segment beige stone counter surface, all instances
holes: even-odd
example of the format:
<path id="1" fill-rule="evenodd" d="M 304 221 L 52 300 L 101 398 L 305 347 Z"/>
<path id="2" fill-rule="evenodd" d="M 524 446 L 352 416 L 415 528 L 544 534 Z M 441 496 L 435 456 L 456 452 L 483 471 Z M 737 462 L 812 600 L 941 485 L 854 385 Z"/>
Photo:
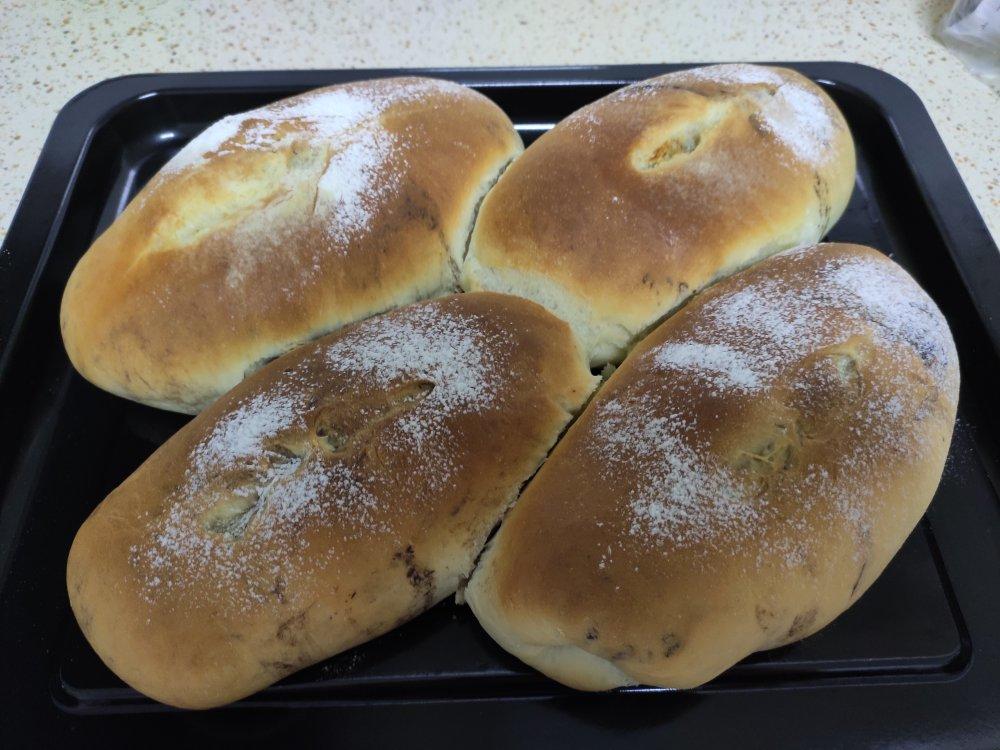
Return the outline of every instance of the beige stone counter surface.
<path id="1" fill-rule="evenodd" d="M 951 3 L 913 0 L 808 0 L 764 1 L 681 0 L 658 2 L 479 1 L 453 2 L 304 2 L 146 0 L 139 2 L 0 0 L 0 121 L 5 122 L 6 141 L 0 153 L 0 237 L 4 236 L 53 118 L 63 104 L 82 89 L 109 77 L 145 72 L 294 68 L 539 65 L 772 60 L 837 60 L 861 62 L 887 70 L 914 88 L 927 106 L 995 238 L 1000 236 L 1000 97 L 931 36 L 933 26 Z"/>

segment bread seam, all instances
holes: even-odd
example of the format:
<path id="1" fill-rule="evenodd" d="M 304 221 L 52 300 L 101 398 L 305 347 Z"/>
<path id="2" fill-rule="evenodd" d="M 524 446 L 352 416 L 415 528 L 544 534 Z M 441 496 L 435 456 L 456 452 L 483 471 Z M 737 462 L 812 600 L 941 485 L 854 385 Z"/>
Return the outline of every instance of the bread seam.
<path id="1" fill-rule="evenodd" d="M 463 576 L 455 593 L 455 600 L 457 604 L 464 605 L 464 590 L 468 581 L 475 572 L 483 556 L 508 515 L 520 499 L 528 486 L 541 468 L 548 460 L 568 430 L 586 410 L 593 399 L 608 379 L 601 377 L 581 406 L 575 412 L 560 405 L 561 411 L 570 417 L 535 469 L 516 490 L 511 500 L 507 502 L 499 519 L 488 534 L 486 539 L 475 557 L 467 574 Z"/>

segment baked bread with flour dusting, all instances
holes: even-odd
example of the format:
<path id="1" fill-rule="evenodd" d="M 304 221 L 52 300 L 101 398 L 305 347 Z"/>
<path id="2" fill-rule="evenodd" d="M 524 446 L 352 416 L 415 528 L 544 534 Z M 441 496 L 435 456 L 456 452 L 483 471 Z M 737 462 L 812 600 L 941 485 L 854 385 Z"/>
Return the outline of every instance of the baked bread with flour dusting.
<path id="1" fill-rule="evenodd" d="M 547 675 L 576 688 L 596 690 L 637 683 L 685 689 L 700 685 L 751 653 L 799 640 L 823 627 L 858 599 L 878 576 L 925 512 L 938 484 L 951 439 L 959 387 L 958 357 L 947 324 L 933 302 L 901 268 L 874 250 L 854 245 L 825 244 L 784 252 L 716 285 L 689 303 L 638 344 L 567 433 L 525 491 L 485 553 L 463 594 L 482 624 L 504 648 Z"/>
<path id="2" fill-rule="evenodd" d="M 81 259 L 67 284 L 61 308 L 62 334 L 70 359 L 83 376 L 106 391 L 161 408 L 194 414 L 266 361 L 302 343 L 374 313 L 457 289 L 458 272 L 479 201 L 523 144 L 508 117 L 486 97 L 458 84 L 425 78 L 390 78 L 322 88 L 219 121 L 189 143 L 143 189 Z"/>
<path id="3" fill-rule="evenodd" d="M 277 359 L 215 402 L 168 441 L 96 508 L 77 534 L 69 556 L 67 579 L 70 601 L 84 634 L 107 665 L 131 686 L 160 701 L 182 707 L 203 708 L 224 704 L 260 689 L 294 671 L 390 630 L 450 595 L 469 572 L 488 535 L 597 382 L 568 326 L 534 303 L 514 297 L 486 293 L 455 295 L 417 304 L 352 325 Z"/>
<path id="4" fill-rule="evenodd" d="M 819 86 L 793 70 L 751 65 L 719 65 L 677 72 L 629 85 L 575 112 L 537 140 L 506 171 L 483 202 L 463 270 L 463 288 L 519 294 L 539 302 L 573 325 L 595 366 L 620 359 L 642 334 L 700 288 L 780 250 L 819 241 L 844 211 L 855 181 L 855 154 L 851 135 L 842 114 Z"/>

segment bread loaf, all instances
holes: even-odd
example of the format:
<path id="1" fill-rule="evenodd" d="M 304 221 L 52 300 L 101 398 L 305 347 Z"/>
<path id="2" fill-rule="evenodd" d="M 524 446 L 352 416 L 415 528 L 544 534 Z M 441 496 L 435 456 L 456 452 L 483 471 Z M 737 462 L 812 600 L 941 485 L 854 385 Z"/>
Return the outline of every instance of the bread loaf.
<path id="1" fill-rule="evenodd" d="M 715 285 L 668 319 L 630 353 L 555 449 L 508 516 L 473 574 L 464 596 L 485 628 L 505 649 L 551 677 L 575 688 L 597 690 L 638 683 L 687 689 L 704 683 L 752 652 L 786 644 L 816 632 L 857 600 L 879 575 L 923 514 L 939 482 L 952 433 L 960 382 L 956 352 L 947 324 L 931 300 L 903 270 L 875 251 L 860 246 L 827 244 L 782 253 Z"/>
<path id="2" fill-rule="evenodd" d="M 750 65 L 721 65 L 673 73 L 628 86 L 579 110 L 541 137 L 507 170 L 482 203 L 463 270 L 463 289 L 510 292 L 533 299 L 570 322 L 587 349 L 593 365 L 620 360 L 629 346 L 655 323 L 703 286 L 782 249 L 818 241 L 843 212 L 854 185 L 855 159 L 851 135 L 837 107 L 818 86 L 792 70 Z"/>
<path id="3" fill-rule="evenodd" d="M 596 383 L 568 326 L 534 303 L 514 297 L 486 293 L 457 295 L 420 303 L 354 324 L 278 358 L 216 401 L 169 440 L 96 508 L 77 534 L 68 559 L 67 579 L 71 605 L 84 634 L 105 663 L 131 686 L 162 702 L 201 709 L 239 699 L 298 669 L 381 634 L 454 593 L 501 516 Z"/>
<path id="4" fill-rule="evenodd" d="M 503 168 L 523 147 L 507 115 L 482 95 L 456 84 L 418 77 L 356 82 L 312 91 L 218 122 L 188 144 L 145 187 L 80 260 L 65 289 L 61 313 L 62 336 L 73 365 L 91 382 L 116 394 L 165 409 L 194 414 L 263 363 L 301 343 L 376 312 L 457 289 L 457 275 L 478 203 Z"/>

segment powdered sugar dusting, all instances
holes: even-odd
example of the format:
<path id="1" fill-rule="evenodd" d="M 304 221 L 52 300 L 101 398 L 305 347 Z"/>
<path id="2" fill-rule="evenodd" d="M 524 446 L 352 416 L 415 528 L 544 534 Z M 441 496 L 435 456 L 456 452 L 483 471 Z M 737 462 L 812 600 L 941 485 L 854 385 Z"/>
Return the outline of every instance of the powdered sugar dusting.
<path id="1" fill-rule="evenodd" d="M 211 125 L 190 141 L 164 166 L 162 171 L 166 173 L 177 172 L 202 163 L 209 154 L 217 153 L 228 143 L 237 137 L 245 119 L 240 114 L 225 117 Z"/>
<path id="2" fill-rule="evenodd" d="M 836 130 L 836 125 L 827 104 L 814 92 L 796 83 L 789 82 L 779 87 L 771 97 L 762 98 L 761 123 L 790 149 L 797 158 L 810 164 L 823 163 L 832 153 L 830 146 Z"/>
<path id="3" fill-rule="evenodd" d="M 569 129 L 574 130 L 584 139 L 591 144 L 595 144 L 599 142 L 601 136 L 604 131 L 601 110 L 606 98 L 590 104 L 579 109 L 568 116 L 555 127 L 562 129 Z"/>
<path id="4" fill-rule="evenodd" d="M 283 100 L 271 105 L 241 114 L 229 116 L 210 126 L 186 145 L 162 168 L 162 173 L 169 174 L 202 165 L 211 157 L 243 152 L 275 150 L 287 144 L 289 125 L 294 123 L 299 129 L 297 136 L 326 141 L 338 138 L 378 116 L 379 112 L 373 101 L 363 96 L 341 89 L 315 92 L 290 100 Z"/>
<path id="5" fill-rule="evenodd" d="M 880 328 L 881 335 L 895 343 L 912 347 L 926 363 L 940 386 L 949 389 L 948 377 L 954 374 L 955 351 L 950 332 L 944 319 L 933 302 L 921 288 L 912 282 L 902 269 L 892 264 L 875 264 L 869 261 L 859 259 L 832 265 L 827 269 L 832 286 L 843 296 L 845 302 L 859 305 L 867 317 Z"/>
<path id="6" fill-rule="evenodd" d="M 435 450 L 434 444 L 445 429 L 445 416 L 464 411 L 479 411 L 496 406 L 496 381 L 492 374 L 500 364 L 492 354 L 499 340 L 494 338 L 492 346 L 486 346 L 481 334 L 459 318 L 446 313 L 432 313 L 428 307 L 402 319 L 384 316 L 370 320 L 363 339 L 345 340 L 332 347 L 327 356 L 330 367 L 337 372 L 363 373 L 377 387 L 386 387 L 403 375 L 408 378 L 436 383 L 428 399 L 430 408 L 405 415 L 400 422 L 400 439 L 404 449 Z M 440 469 L 435 482 L 446 481 L 454 469 L 446 456 L 436 456 Z"/>
<path id="7" fill-rule="evenodd" d="M 594 460 L 606 466 L 606 480 L 617 485 L 627 476 L 626 525 L 634 544 L 704 549 L 753 541 L 760 547 L 758 562 L 775 556 L 791 568 L 804 563 L 812 549 L 783 540 L 825 538 L 812 524 L 845 525 L 861 541 L 868 535 L 869 500 L 887 463 L 900 454 L 917 461 L 927 446 L 913 428 L 926 399 L 957 388 L 956 354 L 947 325 L 934 304 L 903 270 L 878 256 L 830 253 L 821 245 L 781 253 L 753 271 L 752 279 L 736 290 L 708 290 L 693 318 L 679 313 L 670 337 L 625 364 L 664 374 L 662 390 L 638 379 L 598 400 L 591 430 Z M 791 417 L 779 419 L 771 436 L 724 461 L 711 436 L 723 418 L 707 399 L 745 410 L 761 399 L 773 399 L 779 377 L 794 393 L 783 407 Z M 823 406 L 823 393 L 852 393 L 849 420 L 857 434 L 836 466 L 793 464 L 802 453 L 803 428 L 796 420 Z M 856 386 L 857 371 L 847 341 L 871 341 L 880 354 L 865 364 L 863 386 Z M 927 381 L 922 385 L 908 374 L 922 362 Z M 796 533 L 767 533 L 775 523 L 796 529 Z M 768 502 L 772 491 L 785 498 L 777 506 Z M 794 477 L 778 470 L 792 460 Z M 830 353 L 810 360 L 818 351 Z"/>
<path id="8" fill-rule="evenodd" d="M 260 151 L 281 148 L 289 142 L 288 125 L 293 124 L 298 128 L 294 137 L 305 137 L 317 142 L 327 143 L 342 138 L 351 131 L 363 127 L 378 128 L 377 120 L 393 105 L 433 95 L 468 96 L 468 91 L 459 85 L 435 79 L 383 79 L 317 90 L 240 114 L 228 116 L 210 126 L 186 145 L 161 171 L 168 174 L 203 164 L 209 157 L 244 151 Z"/>
<path id="9" fill-rule="evenodd" d="M 760 86 L 763 90 L 746 92 L 759 109 L 755 121 L 785 145 L 797 159 L 812 164 L 820 164 L 833 155 L 830 146 L 838 127 L 832 109 L 809 84 L 796 78 L 787 77 L 767 67 L 743 64 L 704 67 L 685 71 L 677 75 L 685 78 L 725 85 L 753 87 Z"/>
<path id="10" fill-rule="evenodd" d="M 398 170 L 385 170 L 384 166 L 392 159 L 396 150 L 395 139 L 384 130 L 372 129 L 359 132 L 356 137 L 331 156 L 327 167 L 318 183 L 315 213 L 330 216 L 327 225 L 329 236 L 343 244 L 367 226 L 381 202 L 398 188 L 400 179 Z"/>
<path id="11" fill-rule="evenodd" d="M 812 350 L 831 343 L 828 328 L 832 314 L 843 315 L 842 341 L 853 335 L 871 332 L 889 345 L 905 345 L 920 354 L 940 387 L 948 387 L 946 379 L 953 370 L 955 353 L 947 325 L 931 299 L 898 266 L 870 256 L 831 258 L 807 284 L 793 274 L 787 281 L 763 276 L 738 291 L 708 298 L 701 310 L 704 322 L 694 328 L 686 340 L 668 342 L 646 353 L 658 367 L 713 374 L 716 387 L 755 392 L 768 388 L 779 373 Z M 784 251 L 776 257 L 806 257 L 822 245 Z"/>
<path id="12" fill-rule="evenodd" d="M 759 387 L 760 377 L 746 357 L 736 350 L 726 345 L 690 342 L 667 343 L 657 349 L 653 359 L 657 366 L 664 369 L 696 370 L 711 384 L 718 388 L 730 388 L 744 390 L 751 390 Z"/>
<path id="13" fill-rule="evenodd" d="M 327 351 L 327 360 L 333 371 L 347 374 L 362 373 L 379 387 L 385 387 L 402 376 L 425 379 L 436 384 L 433 396 L 444 412 L 465 408 L 489 407 L 495 395 L 495 382 L 490 374 L 497 364 L 482 340 L 482 334 L 460 317 L 428 307 L 412 308 L 408 316 L 380 316 L 365 322 L 363 336 L 349 335 L 333 344 Z"/>
<path id="14" fill-rule="evenodd" d="M 388 102 L 380 101 L 371 95 L 371 91 L 363 88 L 356 92 L 350 89 L 334 88 L 311 95 L 280 101 L 267 108 L 271 117 L 262 119 L 276 121 L 299 120 L 325 137 L 336 137 L 346 130 L 359 125 L 367 120 L 377 116 Z"/>
<path id="15" fill-rule="evenodd" d="M 183 482 L 170 497 L 168 510 L 143 543 L 133 546 L 130 557 L 151 603 L 163 588 L 186 588 L 194 584 L 208 596 L 245 610 L 265 600 L 275 582 L 335 559 L 337 548 L 312 549 L 303 528 L 330 528 L 344 540 L 393 535 L 393 520 L 405 512 L 396 501 L 401 480 L 418 492 L 448 491 L 461 461 L 455 458 L 462 448 L 449 426 L 457 416 L 504 408 L 499 385 L 511 345 L 504 332 L 493 331 L 480 318 L 444 301 L 419 305 L 362 321 L 230 408 L 192 449 Z M 374 418 L 380 427 L 362 439 L 374 442 L 364 451 L 325 450 L 315 436 L 321 415 L 331 408 L 362 429 Z M 426 384 L 426 396 L 392 412 L 377 399 L 418 382 Z M 366 468 L 369 452 L 385 467 L 409 465 L 405 479 Z M 371 393 L 377 396 L 373 406 L 364 406 Z"/>
<path id="16" fill-rule="evenodd" d="M 764 130 L 784 145 L 795 159 L 813 165 L 820 165 L 833 156 L 832 142 L 839 127 L 834 110 L 807 81 L 783 75 L 777 70 L 749 64 L 727 64 L 690 69 L 639 82 L 615 92 L 604 99 L 568 119 L 588 133 L 595 132 L 600 122 L 600 107 L 602 103 L 645 99 L 661 95 L 673 85 L 715 84 L 724 88 L 720 92 L 705 91 L 704 96 L 727 101 L 742 100 L 750 109 L 750 115 L 757 127 Z"/>
<path id="17" fill-rule="evenodd" d="M 257 394 L 221 419 L 209 436 L 198 445 L 192 458 L 195 472 L 205 474 L 223 467 L 228 463 L 246 458 L 262 451 L 265 438 L 272 437 L 282 431 L 301 423 L 301 418 L 295 411 L 300 408 L 302 399 L 281 392 Z"/>
<path id="18" fill-rule="evenodd" d="M 329 236 L 331 251 L 346 252 L 347 243 L 368 227 L 373 216 L 398 191 L 406 165 L 404 153 L 409 139 L 406 132 L 391 132 L 382 125 L 382 117 L 392 106 L 407 102 L 427 101 L 430 106 L 440 106 L 440 98 L 469 96 L 472 92 L 457 84 L 431 79 L 383 79 L 314 91 L 238 115 L 229 116 L 211 126 L 185 146 L 160 172 L 167 176 L 202 166 L 209 160 L 248 152 L 275 153 L 301 143 L 320 151 L 326 165 L 319 176 L 310 175 L 317 189 L 312 214 Z M 235 261 L 230 282 L 240 284 L 246 267 L 255 267 L 262 240 L 270 233 L 257 222 L 249 221 L 249 256 Z M 294 175 L 296 167 L 289 163 L 288 172 Z M 298 159 L 298 164 L 311 164 L 310 160 Z M 264 225 L 274 223 L 265 217 Z"/>
<path id="19" fill-rule="evenodd" d="M 679 72 L 676 76 L 719 83 L 737 85 L 760 85 L 780 86 L 784 83 L 784 79 L 779 73 L 772 69 L 764 66 L 741 63 L 735 63 L 693 68 Z"/>
<path id="20" fill-rule="evenodd" d="M 595 442 L 608 479 L 613 480 L 623 475 L 644 477 L 629 498 L 630 521 L 629 530 L 633 536 L 661 543 L 668 538 L 678 546 L 703 542 L 713 535 L 724 532 L 729 539 L 743 538 L 756 519 L 757 511 L 742 495 L 739 482 L 728 470 L 714 463 L 697 442 L 694 420 L 679 412 L 657 417 L 656 405 L 647 398 L 627 394 L 600 404 L 593 423 L 600 425 Z"/>

